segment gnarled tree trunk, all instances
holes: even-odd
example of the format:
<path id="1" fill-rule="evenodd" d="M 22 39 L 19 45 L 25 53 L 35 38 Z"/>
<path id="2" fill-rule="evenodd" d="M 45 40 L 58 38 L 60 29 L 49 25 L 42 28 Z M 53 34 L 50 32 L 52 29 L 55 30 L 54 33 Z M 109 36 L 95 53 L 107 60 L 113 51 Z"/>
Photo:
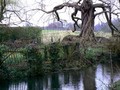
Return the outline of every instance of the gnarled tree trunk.
<path id="1" fill-rule="evenodd" d="M 63 9 L 65 7 L 71 7 L 75 9 L 73 13 L 72 12 L 71 17 L 74 22 L 74 29 L 75 27 L 74 31 L 76 30 L 76 26 L 75 28 L 76 24 L 79 28 L 78 21 L 81 20 L 82 20 L 81 30 L 82 30 L 79 36 L 80 36 L 80 42 L 84 42 L 89 41 L 89 42 L 93 41 L 92 42 L 96 41 L 96 39 L 94 33 L 94 22 L 95 16 L 105 13 L 105 16 L 111 29 L 113 32 L 112 28 L 113 29 L 117 31 L 119 31 L 111 22 L 111 15 L 110 13 L 109 18 L 107 14 L 108 12 L 111 13 L 111 11 L 109 4 L 104 3 L 102 0 L 99 0 L 104 4 L 99 3 L 97 4 L 93 4 L 93 2 L 92 2 L 93 0 L 78 0 L 78 2 L 69 3 L 69 2 L 64 3 L 56 6 L 53 8 L 53 10 L 47 12 L 43 10 L 42 11 L 46 13 L 50 13 L 54 12 L 56 16 L 58 21 L 60 21 L 60 19 L 59 15 L 57 11 Z M 94 13 L 95 12 L 95 8 L 100 8 L 104 10 L 102 12 Z M 81 12 L 81 18 L 77 17 L 77 13 L 80 12 Z M 109 11 L 106 11 L 106 9 L 109 9 Z"/>
<path id="2" fill-rule="evenodd" d="M 94 31 L 94 10 L 92 0 L 84 0 L 81 6 L 82 8 L 81 12 L 82 16 L 82 23 L 81 28 L 82 30 L 80 34 L 81 39 L 87 41 L 95 41 L 94 33 L 93 29 Z"/>

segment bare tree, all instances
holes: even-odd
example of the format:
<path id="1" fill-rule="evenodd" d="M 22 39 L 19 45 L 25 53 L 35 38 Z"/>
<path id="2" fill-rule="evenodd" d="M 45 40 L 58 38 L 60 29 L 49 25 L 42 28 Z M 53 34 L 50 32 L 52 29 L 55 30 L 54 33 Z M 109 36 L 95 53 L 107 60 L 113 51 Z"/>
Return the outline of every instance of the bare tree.
<path id="1" fill-rule="evenodd" d="M 112 32 L 112 36 L 114 33 L 114 31 L 119 32 L 120 34 L 120 32 L 114 25 L 113 23 L 112 25 L 111 16 L 112 18 L 111 14 L 116 14 L 113 12 L 111 12 L 111 5 L 108 1 L 108 4 L 107 1 L 102 0 L 98 0 L 103 3 L 100 3 L 94 4 L 92 0 L 78 0 L 78 2 L 76 2 L 70 3 L 69 1 L 62 4 L 58 5 L 53 8 L 54 9 L 50 11 L 46 11 L 42 9 L 39 10 L 41 10 L 46 13 L 48 13 L 46 14 L 52 13 L 54 12 L 56 16 L 58 21 L 60 21 L 60 19 L 58 11 L 59 10 L 63 9 L 65 7 L 69 7 L 74 8 L 74 12 L 71 15 L 71 17 L 74 22 L 74 27 L 75 25 L 79 26 L 78 23 L 79 19 L 80 20 L 82 21 L 81 28 L 82 31 L 81 32 L 79 35 L 79 38 L 80 36 L 81 40 L 88 41 L 96 41 L 94 33 L 94 20 L 96 16 L 104 13 L 105 16 L 109 26 Z M 102 12 L 96 13 L 95 12 L 96 8 L 101 8 L 102 10 Z M 80 12 L 81 12 L 81 16 L 77 17 L 77 13 Z"/>

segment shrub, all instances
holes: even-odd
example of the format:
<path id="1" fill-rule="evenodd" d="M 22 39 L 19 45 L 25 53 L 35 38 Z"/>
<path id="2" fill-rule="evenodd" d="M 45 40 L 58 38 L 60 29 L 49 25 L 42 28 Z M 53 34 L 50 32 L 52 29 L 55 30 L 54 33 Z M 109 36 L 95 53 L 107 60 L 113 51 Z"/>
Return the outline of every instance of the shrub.
<path id="1" fill-rule="evenodd" d="M 54 63 L 56 59 L 56 62 L 59 58 L 59 52 L 60 48 L 58 43 L 53 43 L 51 44 L 50 45 L 49 52 L 50 56 L 50 60 L 54 61 L 52 62 Z"/>
<path id="2" fill-rule="evenodd" d="M 7 69 L 3 64 L 4 61 L 3 60 L 4 56 L 3 58 L 4 52 L 7 48 L 8 50 L 8 47 L 4 45 L 0 45 L 0 80 L 7 79 L 8 77 L 8 73 Z"/>
<path id="3" fill-rule="evenodd" d="M 40 75 L 43 73 L 42 68 L 42 66 L 43 58 L 39 48 L 36 46 L 28 46 L 26 50 L 26 52 L 24 52 L 24 55 L 26 58 L 29 70 L 28 68 L 28 74 L 29 76 Z"/>
<path id="4" fill-rule="evenodd" d="M 107 46 L 110 51 L 114 54 L 118 55 L 119 57 L 120 53 L 120 37 L 111 37 L 111 41 L 110 44 L 109 42 Z"/>
<path id="5" fill-rule="evenodd" d="M 44 59 L 49 61 L 48 62 L 51 62 L 49 63 L 50 64 L 50 67 L 49 68 L 54 71 L 54 70 L 59 70 L 60 67 L 59 66 L 60 65 L 60 62 L 64 58 L 64 52 L 63 51 L 62 45 L 59 42 L 54 42 L 54 43 L 52 43 L 44 47 Z M 46 62 L 47 62 L 47 61 Z"/>
<path id="6" fill-rule="evenodd" d="M 41 29 L 37 27 L 0 27 L 0 42 L 2 42 L 10 40 L 15 41 L 13 40 L 20 39 L 39 39 L 40 41 L 41 37 Z"/>
<path id="7" fill-rule="evenodd" d="M 5 45 L 0 45 L 0 66 L 2 66 L 3 62 L 3 60 L 4 56 L 3 56 L 6 49 L 7 49 L 9 48 Z"/>

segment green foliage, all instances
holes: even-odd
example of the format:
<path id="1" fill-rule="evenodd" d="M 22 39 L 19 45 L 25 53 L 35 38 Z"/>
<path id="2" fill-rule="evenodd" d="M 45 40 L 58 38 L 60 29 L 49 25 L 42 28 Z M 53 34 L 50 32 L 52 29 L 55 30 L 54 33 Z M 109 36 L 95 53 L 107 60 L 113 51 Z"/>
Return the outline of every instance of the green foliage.
<path id="1" fill-rule="evenodd" d="M 2 66 L 3 62 L 4 61 L 2 61 L 5 50 L 7 50 L 9 48 L 5 45 L 0 45 L 0 66 Z"/>
<path id="2" fill-rule="evenodd" d="M 93 51 L 95 50 L 89 49 L 86 51 L 85 57 L 89 60 L 93 60 L 95 57 L 96 53 Z"/>
<path id="3" fill-rule="evenodd" d="M 40 48 L 36 46 L 30 46 L 26 47 L 26 52 L 24 54 L 28 60 L 37 60 L 42 59 L 41 55 Z"/>
<path id="4" fill-rule="evenodd" d="M 80 55 L 78 55 L 79 49 L 79 44 L 76 48 L 76 44 L 72 45 L 67 45 L 65 46 L 60 43 L 60 42 L 57 42 L 46 45 L 41 45 L 39 46 L 35 44 L 31 44 L 27 45 L 24 49 L 23 47 L 17 48 L 18 51 L 23 51 L 21 52 L 14 52 L 14 49 L 13 52 L 8 52 L 10 51 L 3 53 L 5 54 L 0 56 L 6 56 L 10 55 L 5 61 L 4 63 L 6 67 L 8 70 L 9 74 L 11 78 L 18 78 L 26 76 L 31 76 L 40 75 L 44 73 L 45 69 L 47 69 L 51 71 L 65 69 L 63 68 L 68 68 L 81 67 L 82 65 L 82 63 L 75 58 L 72 58 Z M 0 40 L 1 42 L 8 41 L 10 40 L 14 42 L 14 40 L 18 40 L 33 39 L 40 39 L 41 37 L 41 29 L 32 27 L 0 27 L 0 36 L 1 36 Z M 92 57 L 91 52 L 93 51 L 90 50 L 90 52 L 88 52 L 89 55 L 85 57 L 90 58 Z"/>
<path id="5" fill-rule="evenodd" d="M 26 77 L 28 74 L 27 69 L 28 71 L 28 68 L 20 64 L 16 65 L 18 64 L 11 66 L 7 68 L 9 73 L 9 79 L 20 79 Z M 21 61 L 21 63 L 22 63 L 22 62 Z M 21 65 L 21 66 L 20 67 L 20 65 Z"/>
<path id="6" fill-rule="evenodd" d="M 120 90 L 120 80 L 119 80 L 115 82 L 111 85 L 110 90 Z"/>
<path id="7" fill-rule="evenodd" d="M 24 56 L 20 53 L 11 53 L 13 54 L 9 53 L 5 53 L 4 56 L 8 56 L 9 54 L 9 56 L 4 62 L 4 64 L 9 65 L 13 65 L 21 63 L 22 61 L 26 61 L 25 60 Z"/>
<path id="8" fill-rule="evenodd" d="M 48 60 L 49 58 L 49 54 L 48 50 L 49 48 L 46 44 L 44 47 L 44 60 Z"/>
<path id="9" fill-rule="evenodd" d="M 63 57 L 68 60 L 74 60 L 79 59 L 80 54 L 79 43 L 75 43 L 70 45 L 68 44 L 69 45 L 65 45 L 63 46 L 64 56 Z"/>
<path id="10" fill-rule="evenodd" d="M 57 43 L 54 43 L 50 44 L 49 51 L 49 57 L 51 61 L 52 67 L 53 72 L 54 70 L 58 69 L 59 64 L 58 64 L 60 57 L 59 53 L 60 55 L 60 45 L 57 41 Z"/>
<path id="11" fill-rule="evenodd" d="M 116 42 L 117 43 L 111 43 L 109 46 L 110 49 L 113 53 L 118 54 L 120 55 L 120 43 Z"/>
<path id="12" fill-rule="evenodd" d="M 88 47 L 85 54 L 85 58 L 89 60 L 96 60 L 96 58 L 97 54 L 102 53 L 104 51 L 100 48 L 94 48 Z"/>
<path id="13" fill-rule="evenodd" d="M 59 54 L 60 48 L 59 43 L 54 43 L 50 44 L 49 52 L 50 58 L 50 61 L 51 59 L 54 63 L 56 59 L 56 62 L 59 58 Z"/>
<path id="14" fill-rule="evenodd" d="M 9 74 L 6 68 L 2 67 L 0 67 L 0 80 L 4 80 L 8 79 Z"/>
<path id="15" fill-rule="evenodd" d="M 14 79 L 23 78 L 21 77 L 26 76 L 27 67 L 24 56 L 23 57 L 22 53 L 16 52 L 8 52 L 6 51 L 10 49 L 7 49 L 3 56 L 5 58 L 6 58 L 3 63 L 4 67 L 5 69 L 6 67 L 7 72 L 7 76 L 9 76 L 9 79 Z"/>
<path id="16" fill-rule="evenodd" d="M 107 44 L 107 48 L 114 54 L 118 55 L 119 57 L 120 53 L 120 37 L 112 37 L 111 40 L 111 42 Z"/>
<path id="17" fill-rule="evenodd" d="M 24 52 L 24 56 L 25 56 L 27 61 L 28 67 L 29 68 L 28 71 L 29 76 L 35 75 L 39 75 L 43 73 L 42 71 L 42 67 L 43 57 L 40 50 L 37 46 L 28 46 L 26 50 L 26 52 Z"/>
<path id="18" fill-rule="evenodd" d="M 80 49 L 81 54 L 83 58 L 82 58 L 85 63 L 88 64 L 88 63 L 92 65 L 100 63 L 103 63 L 108 62 L 109 58 L 107 53 L 106 53 L 105 49 L 101 48 L 97 48 L 89 47 L 85 49 L 83 48 Z"/>
<path id="19" fill-rule="evenodd" d="M 4 51 L 10 48 L 5 45 L 1 44 L 0 47 L 0 53 L 4 54 L 3 53 Z"/>
<path id="20" fill-rule="evenodd" d="M 37 27 L 0 27 L 0 42 L 2 42 L 10 40 L 15 41 L 13 40 L 20 39 L 26 39 L 24 40 L 29 39 L 39 39 L 40 41 L 41 37 L 41 29 Z"/>
<path id="21" fill-rule="evenodd" d="M 5 50 L 9 48 L 8 47 L 4 45 L 0 45 L 0 80 L 4 79 L 8 79 L 8 72 L 6 68 L 3 64 L 3 55 Z"/>

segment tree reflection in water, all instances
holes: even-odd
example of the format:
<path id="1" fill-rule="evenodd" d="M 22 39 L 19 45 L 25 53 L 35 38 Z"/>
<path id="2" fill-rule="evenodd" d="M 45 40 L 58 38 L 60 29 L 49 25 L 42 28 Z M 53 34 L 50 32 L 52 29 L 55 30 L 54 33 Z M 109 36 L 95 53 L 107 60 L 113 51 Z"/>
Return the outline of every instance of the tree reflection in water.
<path id="1" fill-rule="evenodd" d="M 58 73 L 56 73 L 52 75 L 51 78 L 51 90 L 60 90 L 59 87 L 60 89 L 59 78 Z"/>
<path id="2" fill-rule="evenodd" d="M 86 69 L 83 71 L 83 78 L 84 90 L 96 90 L 96 86 L 95 77 L 96 68 L 92 67 L 90 67 Z"/>
<path id="3" fill-rule="evenodd" d="M 61 73 L 55 73 L 47 75 L 46 75 L 43 77 L 36 78 L 30 79 L 32 78 L 22 81 L 10 82 L 4 83 L 0 83 L 0 90 L 109 90 L 108 85 L 110 85 L 110 81 L 111 79 L 110 74 L 111 76 L 110 70 L 111 70 L 109 65 L 101 65 L 101 64 L 96 67 L 90 67 L 80 71 L 79 70 L 65 71 Z M 117 66 L 115 65 L 113 65 L 113 80 L 115 81 L 120 80 L 120 65 L 117 64 Z"/>

